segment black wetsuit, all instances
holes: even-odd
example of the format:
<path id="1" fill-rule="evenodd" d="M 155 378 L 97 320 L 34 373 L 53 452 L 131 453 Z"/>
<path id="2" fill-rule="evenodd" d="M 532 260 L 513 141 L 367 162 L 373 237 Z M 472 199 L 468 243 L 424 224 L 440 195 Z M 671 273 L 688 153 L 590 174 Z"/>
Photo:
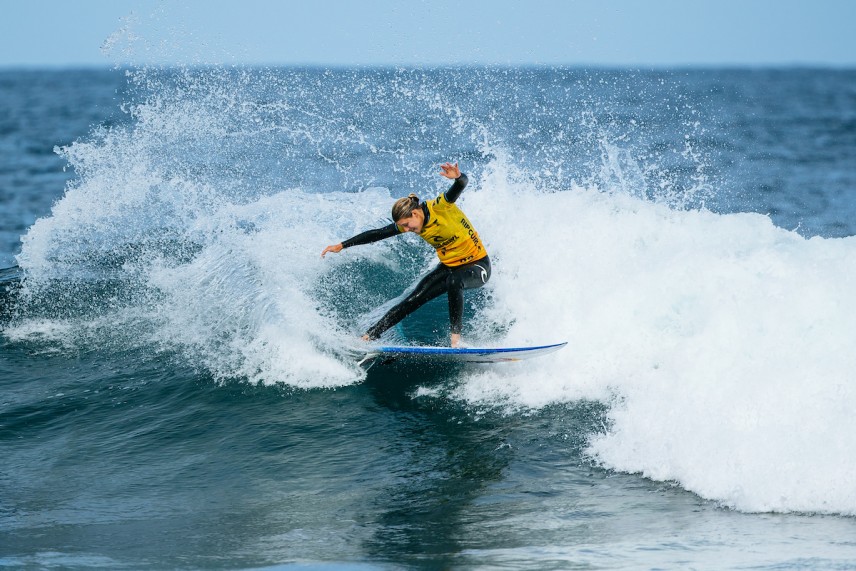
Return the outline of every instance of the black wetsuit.
<path id="1" fill-rule="evenodd" d="M 456 266 L 450 266 L 440 263 L 430 272 L 420 280 L 409 294 L 392 308 L 376 323 L 365 332 L 370 339 L 377 339 L 384 332 L 421 306 L 445 292 L 448 296 L 450 324 L 451 334 L 460 334 L 462 328 L 464 299 L 463 290 L 482 287 L 490 279 L 491 269 L 490 258 L 486 255 L 472 262 Z M 394 222 L 390 225 L 367 231 L 342 242 L 343 248 L 370 243 L 398 235 L 403 233 Z M 443 196 L 447 202 L 454 203 L 467 185 L 467 177 L 462 173 Z M 424 228 L 430 221 L 430 213 L 427 205 L 422 202 L 421 207 L 425 216 Z"/>

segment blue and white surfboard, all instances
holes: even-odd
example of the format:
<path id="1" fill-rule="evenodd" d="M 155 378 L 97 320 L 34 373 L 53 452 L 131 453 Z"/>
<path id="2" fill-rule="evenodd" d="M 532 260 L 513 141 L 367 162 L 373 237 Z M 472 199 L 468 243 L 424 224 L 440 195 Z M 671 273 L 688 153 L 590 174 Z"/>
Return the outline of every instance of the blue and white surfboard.
<path id="1" fill-rule="evenodd" d="M 369 348 L 360 364 L 370 364 L 378 359 L 436 361 L 474 363 L 491 363 L 512 362 L 544 355 L 554 352 L 566 346 L 567 342 L 546 345 L 521 347 L 505 347 L 479 348 L 465 347 L 461 348 L 418 346 L 378 346 Z"/>

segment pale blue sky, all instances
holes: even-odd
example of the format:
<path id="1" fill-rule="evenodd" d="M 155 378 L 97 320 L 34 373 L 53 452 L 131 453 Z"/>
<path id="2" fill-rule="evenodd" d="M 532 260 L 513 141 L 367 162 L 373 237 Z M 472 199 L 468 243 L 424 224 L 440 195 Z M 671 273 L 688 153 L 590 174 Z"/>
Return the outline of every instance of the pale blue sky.
<path id="1" fill-rule="evenodd" d="M 178 63 L 351 66 L 356 65 L 420 65 L 467 64 L 607 66 L 770 65 L 824 65 L 856 67 L 856 0 L 308 0 L 304 1 L 274 0 L 0 0 L 0 67 L 59 67 L 125 64 Z"/>

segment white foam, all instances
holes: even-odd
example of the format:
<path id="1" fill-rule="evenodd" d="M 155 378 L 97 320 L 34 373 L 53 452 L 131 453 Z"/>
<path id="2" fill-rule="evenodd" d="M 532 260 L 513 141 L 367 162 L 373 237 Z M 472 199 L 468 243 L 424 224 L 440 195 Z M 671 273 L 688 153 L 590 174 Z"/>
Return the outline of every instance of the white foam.
<path id="1" fill-rule="evenodd" d="M 163 322 L 158 338 L 167 346 L 176 345 L 192 348 L 195 356 L 210 370 L 221 376 L 246 378 L 252 381 L 282 382 L 301 387 L 337 386 L 359 380 L 363 376 L 352 359 L 343 358 L 342 351 L 354 335 L 341 329 L 318 305 L 313 296 L 320 277 L 336 260 L 321 260 L 319 253 L 327 243 L 335 242 L 328 226 L 321 222 L 352 199 L 354 195 L 308 195 L 291 190 L 241 206 L 231 206 L 204 221 L 218 237 L 208 239 L 204 248 L 189 263 L 160 265 L 153 268 L 149 275 L 152 285 L 164 296 L 157 308 Z M 377 204 L 376 192 L 368 192 L 359 198 L 367 204 Z M 248 232 L 239 227 L 250 222 L 254 231 Z M 383 205 L 390 200 L 387 192 Z"/>
<path id="2" fill-rule="evenodd" d="M 494 262 L 493 304 L 484 317 L 507 327 L 509 344 L 569 341 L 569 348 L 529 364 L 473 374 L 456 393 L 472 403 L 490 403 L 520 409 L 587 398 L 611 402 L 608 431 L 592 439 L 588 453 L 606 467 L 676 482 L 702 496 L 742 510 L 856 513 L 856 489 L 851 482 L 856 469 L 856 372 L 856 320 L 856 239 L 808 239 L 774 226 L 767 217 L 753 214 L 720 215 L 703 211 L 678 211 L 633 197 L 580 188 L 567 192 L 542 192 L 527 184 L 511 184 L 499 172 L 475 183 L 480 191 L 466 195 L 463 206 L 487 243 Z"/>

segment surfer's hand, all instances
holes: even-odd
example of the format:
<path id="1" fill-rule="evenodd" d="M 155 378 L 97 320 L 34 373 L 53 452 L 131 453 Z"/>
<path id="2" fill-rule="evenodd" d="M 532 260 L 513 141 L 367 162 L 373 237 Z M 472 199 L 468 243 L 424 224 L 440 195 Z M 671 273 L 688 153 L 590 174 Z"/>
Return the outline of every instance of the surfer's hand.
<path id="1" fill-rule="evenodd" d="M 462 175 L 457 163 L 453 164 L 449 163 L 444 163 L 446 164 L 441 165 L 442 172 L 440 174 L 445 177 L 451 179 L 456 179 Z"/>
<path id="2" fill-rule="evenodd" d="M 327 246 L 324 250 L 321 255 L 323 259 L 328 252 L 339 253 L 343 248 L 342 242 L 338 244 Z"/>

